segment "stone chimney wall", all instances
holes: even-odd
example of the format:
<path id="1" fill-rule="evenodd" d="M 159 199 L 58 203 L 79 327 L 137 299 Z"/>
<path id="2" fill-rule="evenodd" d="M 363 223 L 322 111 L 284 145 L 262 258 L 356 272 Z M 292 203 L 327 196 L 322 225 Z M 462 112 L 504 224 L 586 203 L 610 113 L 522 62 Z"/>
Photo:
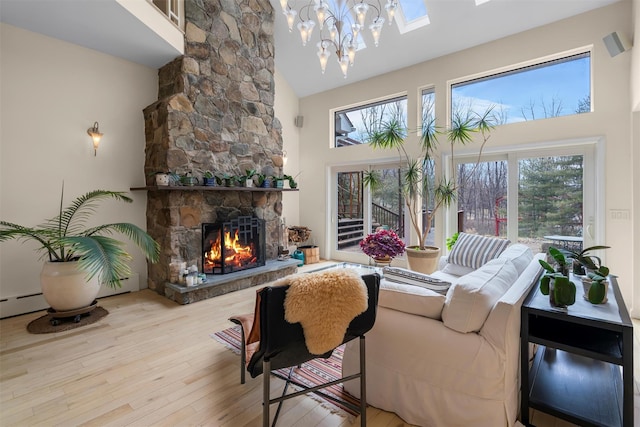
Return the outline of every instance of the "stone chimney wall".
<path id="1" fill-rule="evenodd" d="M 250 168 L 267 175 L 281 175 L 282 136 L 280 122 L 274 116 L 274 45 L 273 37 L 274 12 L 269 0 L 185 0 L 186 36 L 185 55 L 159 69 L 159 100 L 144 109 L 146 146 L 145 172 L 148 185 L 154 185 L 154 172 L 190 173 L 200 178 L 206 170 L 218 174 L 242 175 Z M 171 276 L 170 266 L 182 262 L 201 266 L 201 223 L 224 221 L 243 215 L 254 215 L 267 221 L 267 260 L 277 257 L 277 231 L 282 209 L 280 192 L 185 190 L 176 187 L 171 191 L 148 191 L 147 230 L 160 244 L 162 249 L 161 260 L 149 267 L 149 287 L 162 294 L 166 283 Z"/>

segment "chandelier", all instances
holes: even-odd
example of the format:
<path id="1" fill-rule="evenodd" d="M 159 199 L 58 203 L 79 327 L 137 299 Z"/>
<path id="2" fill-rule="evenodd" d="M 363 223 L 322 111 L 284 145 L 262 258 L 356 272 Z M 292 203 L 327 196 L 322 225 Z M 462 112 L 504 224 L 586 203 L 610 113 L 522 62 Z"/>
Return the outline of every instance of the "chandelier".
<path id="1" fill-rule="evenodd" d="M 367 26 L 371 32 L 376 47 L 378 46 L 380 35 L 385 19 L 381 16 L 383 7 L 380 0 L 370 2 L 353 0 L 308 0 L 297 11 L 290 5 L 288 0 L 280 0 L 281 5 L 291 33 L 297 16 L 299 21 L 297 25 L 304 47 L 311 40 L 311 36 L 316 24 L 313 18 L 317 18 L 319 28 L 320 40 L 317 44 L 321 69 L 323 74 L 332 51 L 336 53 L 338 63 L 346 79 L 348 67 L 354 65 L 355 55 L 359 44 L 358 39 L 362 30 Z M 398 0 L 388 0 L 385 6 L 390 26 L 393 20 L 398 4 Z"/>

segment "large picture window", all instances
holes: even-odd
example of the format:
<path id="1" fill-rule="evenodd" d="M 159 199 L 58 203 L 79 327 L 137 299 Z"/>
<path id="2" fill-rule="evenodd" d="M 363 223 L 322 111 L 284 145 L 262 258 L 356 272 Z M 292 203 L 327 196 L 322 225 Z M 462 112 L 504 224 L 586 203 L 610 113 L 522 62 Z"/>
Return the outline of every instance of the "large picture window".
<path id="1" fill-rule="evenodd" d="M 452 116 L 458 111 L 472 110 L 478 112 L 484 111 L 488 105 L 495 105 L 494 113 L 499 117 L 499 124 L 504 124 L 592 112 L 591 93 L 590 52 L 578 54 L 537 64 L 454 84 L 451 87 L 451 112 Z"/>
<path id="2" fill-rule="evenodd" d="M 380 128 L 382 123 L 388 122 L 394 119 L 398 120 L 404 126 L 406 126 L 407 120 L 407 100 L 406 96 L 402 96 L 361 106 L 335 111 L 334 116 L 335 147 L 341 147 L 357 145 L 367 143 L 371 134 Z"/>
<path id="3" fill-rule="evenodd" d="M 528 245 L 536 252 L 543 250 L 543 244 L 550 242 L 576 242 L 587 247 L 600 240 L 603 230 L 598 230 L 596 226 L 599 213 L 596 198 L 596 183 L 595 144 L 586 144 L 542 150 L 537 149 L 490 155 L 476 167 L 462 156 L 456 162 L 456 172 L 460 187 L 457 202 L 457 212 L 450 212 L 448 232 L 450 236 L 455 230 L 502 237 Z"/>

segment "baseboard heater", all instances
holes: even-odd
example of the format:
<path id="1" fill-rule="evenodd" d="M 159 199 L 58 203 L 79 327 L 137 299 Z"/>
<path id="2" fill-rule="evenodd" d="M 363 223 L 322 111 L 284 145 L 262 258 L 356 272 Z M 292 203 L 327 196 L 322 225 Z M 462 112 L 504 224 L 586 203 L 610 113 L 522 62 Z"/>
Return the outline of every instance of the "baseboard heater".
<path id="1" fill-rule="evenodd" d="M 0 318 L 5 318 L 45 310 L 49 307 L 41 292 L 11 297 L 4 297 L 0 299 Z M 140 290 L 139 283 L 139 274 L 135 273 L 127 278 L 121 279 L 122 288 L 113 289 L 103 286 L 98 294 L 98 298 L 132 292 Z"/>

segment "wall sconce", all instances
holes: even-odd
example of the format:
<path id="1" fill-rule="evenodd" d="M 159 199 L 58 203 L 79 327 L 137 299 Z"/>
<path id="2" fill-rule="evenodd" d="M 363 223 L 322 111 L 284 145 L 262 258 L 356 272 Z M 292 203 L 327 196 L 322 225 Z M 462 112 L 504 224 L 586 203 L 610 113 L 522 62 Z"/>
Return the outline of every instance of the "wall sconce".
<path id="1" fill-rule="evenodd" d="M 283 150 L 282 159 L 283 166 L 287 164 L 287 159 L 288 161 L 287 154 L 286 150 Z"/>
<path id="2" fill-rule="evenodd" d="M 95 121 L 93 127 L 88 129 L 87 132 L 89 136 L 91 136 L 93 142 L 94 152 L 94 156 L 98 155 L 97 154 L 97 149 L 101 140 L 101 139 L 103 135 L 104 134 L 99 132 L 99 126 L 97 121 Z"/>

